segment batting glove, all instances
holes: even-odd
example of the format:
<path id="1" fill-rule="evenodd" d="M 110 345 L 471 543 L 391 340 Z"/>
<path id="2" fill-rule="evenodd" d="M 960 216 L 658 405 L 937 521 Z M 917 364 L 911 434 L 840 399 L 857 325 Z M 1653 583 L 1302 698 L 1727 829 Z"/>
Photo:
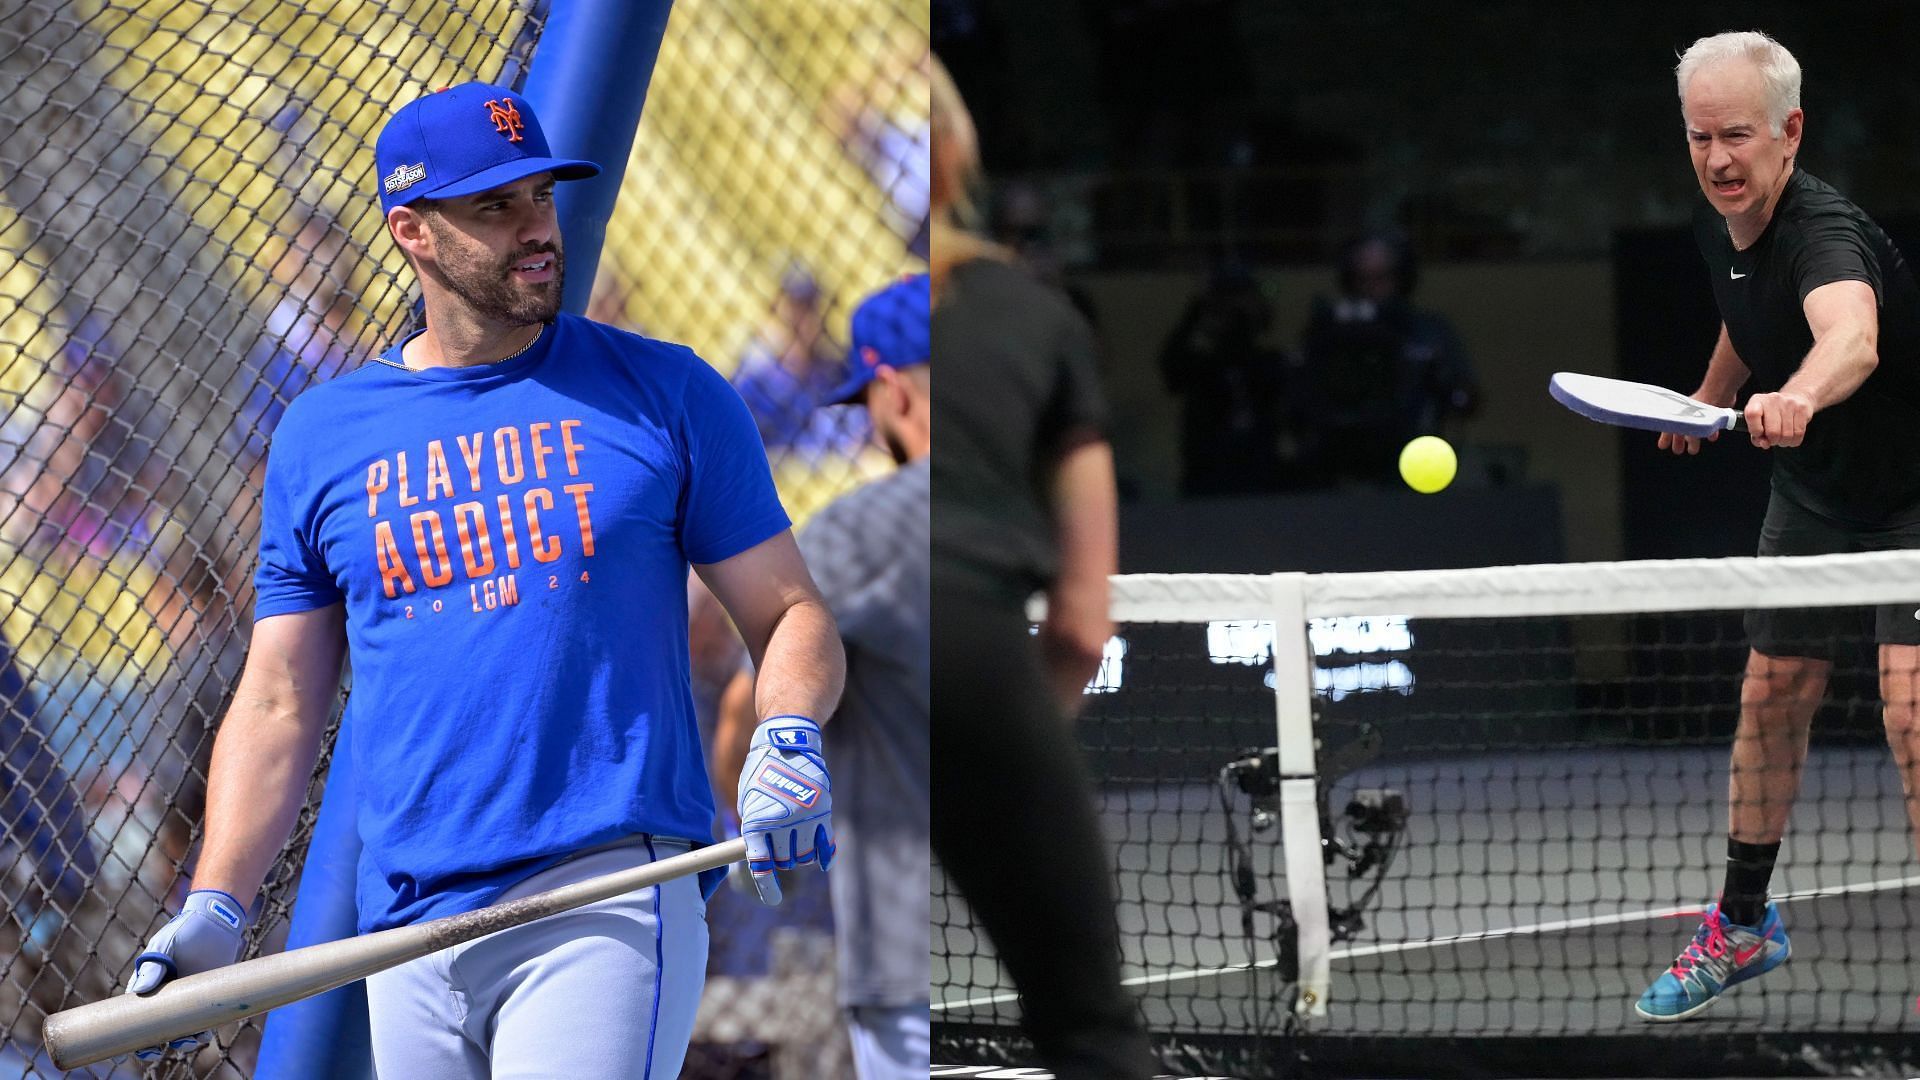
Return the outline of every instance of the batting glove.
<path id="1" fill-rule="evenodd" d="M 197 973 L 233 963 L 238 958 L 249 918 L 246 908 L 227 893 L 216 890 L 196 890 L 189 893 L 180 913 L 162 927 L 135 960 L 136 968 L 127 989 L 130 994 L 149 994 L 171 979 Z M 210 1031 L 173 1039 L 165 1045 L 137 1050 L 136 1058 L 153 1061 L 169 1050 L 192 1048 L 203 1044 Z"/>
<path id="2" fill-rule="evenodd" d="M 738 806 L 741 834 L 747 841 L 748 865 L 762 903 L 777 905 L 782 895 L 774 872 L 816 862 L 822 871 L 829 867 L 835 850 L 831 834 L 831 782 L 822 756 L 820 728 L 811 719 L 790 715 L 767 718 L 756 727 L 740 781 Z"/>

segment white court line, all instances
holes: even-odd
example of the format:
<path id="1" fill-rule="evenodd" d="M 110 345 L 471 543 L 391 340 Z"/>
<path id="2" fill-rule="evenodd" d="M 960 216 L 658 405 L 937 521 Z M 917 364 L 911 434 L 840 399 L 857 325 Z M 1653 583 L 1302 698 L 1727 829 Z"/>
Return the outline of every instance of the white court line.
<path id="1" fill-rule="evenodd" d="M 1699 908 L 1650 909 L 1646 910 L 1467 933 L 1417 941 L 1335 948 L 1330 957 L 1335 961 L 1390 953 L 1411 952 L 1470 942 L 1621 924 L 1669 916 L 1699 913 Z M 1823 897 L 1920 887 L 1920 875 L 1792 892 L 1774 898 L 1776 903 Z M 1270 957 L 1248 965 L 1158 973 L 1123 979 L 1123 986 L 1142 986 L 1196 980 L 1275 966 L 1278 960 Z M 1011 1003 L 1018 1000 L 1018 995 L 1010 992 L 976 998 L 933 1003 L 932 1010 L 939 1011 Z"/>

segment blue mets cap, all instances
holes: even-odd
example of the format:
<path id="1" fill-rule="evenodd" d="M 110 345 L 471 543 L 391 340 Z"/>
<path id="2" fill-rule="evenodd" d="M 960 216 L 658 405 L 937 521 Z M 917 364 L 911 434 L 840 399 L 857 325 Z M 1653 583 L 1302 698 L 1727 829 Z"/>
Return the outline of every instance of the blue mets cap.
<path id="1" fill-rule="evenodd" d="M 825 399 L 826 404 L 842 404 L 856 399 L 875 376 L 875 369 L 882 364 L 898 369 L 930 362 L 930 277 L 924 273 L 907 276 L 873 293 L 860 303 L 853 314 L 846 377 Z"/>
<path id="2" fill-rule="evenodd" d="M 552 172 L 557 180 L 585 179 L 599 174 L 599 166 L 589 161 L 554 158 L 529 102 L 509 89 L 471 81 L 421 97 L 400 108 L 381 130 L 375 146 L 383 212 L 425 198 L 447 198 L 480 193 L 537 173 Z"/>

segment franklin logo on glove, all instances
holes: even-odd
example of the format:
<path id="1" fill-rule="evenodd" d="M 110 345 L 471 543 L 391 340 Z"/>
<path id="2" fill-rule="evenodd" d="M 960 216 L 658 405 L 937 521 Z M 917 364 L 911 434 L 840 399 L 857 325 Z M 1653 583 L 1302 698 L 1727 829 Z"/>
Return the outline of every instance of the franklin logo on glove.
<path id="1" fill-rule="evenodd" d="M 811 808 L 819 794 L 819 790 L 775 765 L 769 764 L 762 770 L 758 780 L 761 784 L 777 792 L 784 793 L 803 808 Z"/>

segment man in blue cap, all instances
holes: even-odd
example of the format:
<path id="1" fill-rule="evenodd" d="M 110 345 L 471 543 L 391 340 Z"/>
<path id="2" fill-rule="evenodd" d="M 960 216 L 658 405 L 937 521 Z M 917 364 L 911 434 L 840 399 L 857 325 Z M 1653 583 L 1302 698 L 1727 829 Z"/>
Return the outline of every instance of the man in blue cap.
<path id="1" fill-rule="evenodd" d="M 844 660 L 833 622 L 800 557 L 749 414 L 726 381 L 691 352 L 559 312 L 565 256 L 553 206 L 554 183 L 596 175 L 595 164 L 552 156 L 530 105 L 512 90 L 470 82 L 402 107 L 377 139 L 378 183 L 389 232 L 419 276 L 427 325 L 360 368 L 300 395 L 276 429 L 263 496 L 255 628 L 248 663 L 213 750 L 203 846 L 185 907 L 138 956 L 130 992 L 150 993 L 167 979 L 231 962 L 239 952 L 255 897 L 301 806 L 345 656 L 352 657 L 353 690 L 343 728 L 358 766 L 359 920 L 361 933 L 442 917 L 658 859 L 708 842 L 713 811 L 690 696 L 684 580 L 690 563 L 737 623 L 762 673 L 738 808 L 756 885 L 777 902 L 774 869 L 831 861 L 830 792 L 818 725 L 839 700 Z M 683 1060 L 703 982 L 707 877 L 680 880 L 490 936 L 369 978 L 375 1063 L 381 1075 L 444 1078 L 505 1076 L 674 1077 Z"/>
<path id="2" fill-rule="evenodd" d="M 800 545 L 839 626 L 847 657 L 846 692 L 829 726 L 834 731 L 838 834 L 849 842 L 831 878 L 841 1003 L 846 1010 L 859 1080 L 917 1080 L 929 1074 L 929 971 L 925 955 L 929 913 L 930 629 L 930 286 L 926 273 L 895 282 L 866 298 L 854 312 L 846 373 L 826 402 L 863 404 L 876 437 L 899 464 L 897 471 L 848 493 L 819 511 L 800 534 Z M 750 718 L 725 717 L 714 739 L 723 754 L 746 752 Z"/>

